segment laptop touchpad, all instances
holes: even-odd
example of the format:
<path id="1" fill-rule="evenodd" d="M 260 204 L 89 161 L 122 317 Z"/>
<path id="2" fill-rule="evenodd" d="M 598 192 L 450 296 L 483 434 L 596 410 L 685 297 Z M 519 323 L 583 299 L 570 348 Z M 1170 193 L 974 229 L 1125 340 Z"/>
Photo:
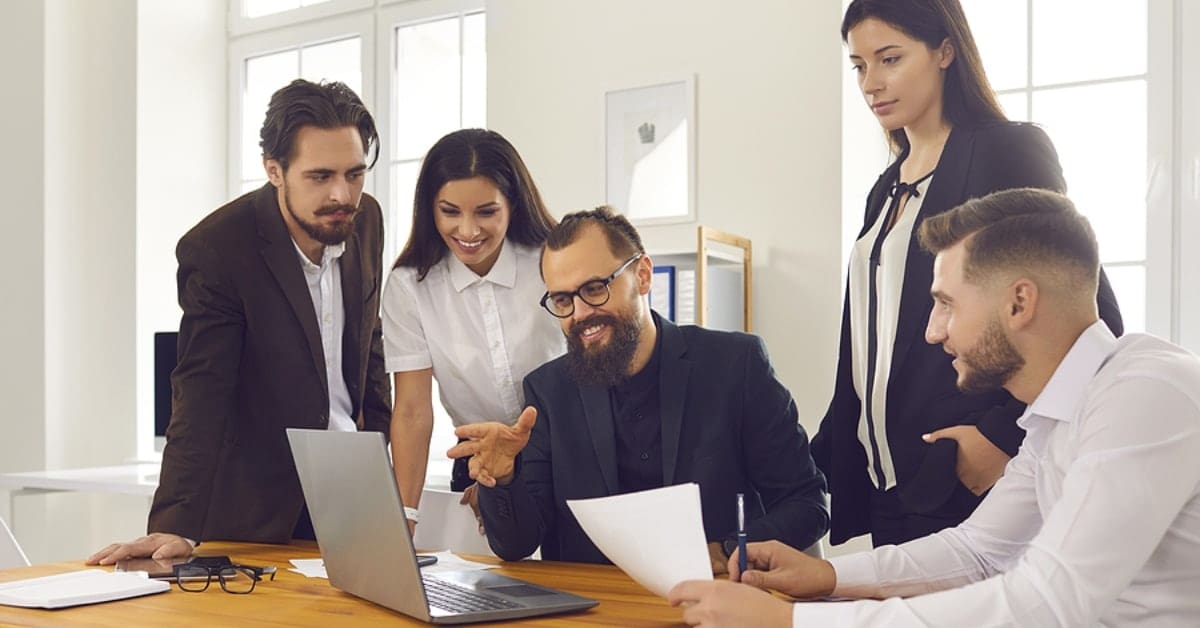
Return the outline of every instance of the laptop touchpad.
<path id="1" fill-rule="evenodd" d="M 523 584 L 515 584 L 513 585 L 507 585 L 491 587 L 487 587 L 487 590 L 514 597 L 528 597 L 550 595 L 556 594 L 557 592 L 535 586 Z"/>

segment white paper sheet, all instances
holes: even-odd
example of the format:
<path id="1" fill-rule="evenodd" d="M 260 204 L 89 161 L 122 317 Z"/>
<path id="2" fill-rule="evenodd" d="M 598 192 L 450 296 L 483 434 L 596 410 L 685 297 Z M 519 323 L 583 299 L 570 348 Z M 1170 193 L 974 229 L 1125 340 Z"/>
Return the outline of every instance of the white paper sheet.
<path id="1" fill-rule="evenodd" d="M 637 582 L 658 596 L 665 597 L 671 588 L 684 580 L 712 580 L 711 568 L 703 526 L 699 487 L 695 482 L 645 491 L 608 497 L 582 500 L 568 500 L 567 504 L 585 532 L 606 557 Z"/>
<path id="2" fill-rule="evenodd" d="M 449 551 L 431 553 L 439 559 L 436 563 L 422 568 L 423 573 L 432 573 L 493 569 L 499 566 L 464 559 Z M 322 558 L 318 559 L 291 559 L 292 571 L 310 578 L 328 578 Z"/>
<path id="3" fill-rule="evenodd" d="M 486 555 L 494 555 L 489 546 L 486 536 L 479 533 L 478 522 L 470 506 L 461 504 L 462 493 L 425 488 L 422 493 L 419 509 L 420 522 L 417 526 L 413 542 L 418 551 L 447 549 L 459 553 Z"/>

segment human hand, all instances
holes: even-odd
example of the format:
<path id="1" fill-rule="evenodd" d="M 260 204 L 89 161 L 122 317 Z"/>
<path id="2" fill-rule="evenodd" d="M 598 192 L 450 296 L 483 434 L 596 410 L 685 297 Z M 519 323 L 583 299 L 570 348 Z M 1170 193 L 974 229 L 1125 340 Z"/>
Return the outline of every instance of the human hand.
<path id="1" fill-rule="evenodd" d="M 481 536 L 485 534 L 485 530 L 478 503 L 478 484 L 476 483 L 469 486 L 463 491 L 463 495 L 460 500 L 460 504 L 470 506 L 474 514 L 477 521 L 479 533 Z"/>
<path id="2" fill-rule="evenodd" d="M 513 426 L 509 426 L 496 422 L 481 423 L 461 426 L 455 430 L 456 437 L 467 439 L 448 450 L 447 455 L 454 459 L 469 456 L 469 477 L 490 488 L 511 481 L 515 458 L 528 442 L 531 429 L 536 422 L 537 410 L 527 406 Z"/>
<path id="3" fill-rule="evenodd" d="M 710 542 L 707 545 L 711 568 L 714 576 L 724 575 L 728 574 L 727 564 L 728 558 L 725 554 L 721 542 Z"/>
<path id="4" fill-rule="evenodd" d="M 1010 457 L 989 440 L 973 425 L 960 425 L 941 429 L 922 436 L 924 442 L 931 443 L 944 438 L 955 440 L 958 445 L 956 471 L 961 483 L 976 495 L 980 495 L 991 488 L 1002 476 Z"/>
<path id="5" fill-rule="evenodd" d="M 186 557 L 190 555 L 193 549 L 192 545 L 181 536 L 167 533 L 152 533 L 129 542 L 112 544 L 95 553 L 86 560 L 86 565 L 111 565 L 120 560 L 131 558 L 142 558 L 149 557 L 157 560 Z"/>
<path id="6" fill-rule="evenodd" d="M 735 550 L 727 563 L 731 582 L 739 582 L 756 587 L 775 590 L 796 598 L 822 597 L 832 594 L 836 584 L 836 572 L 828 561 L 811 557 L 778 541 L 747 544 L 747 570 L 741 574 L 738 564 L 739 550 Z"/>
<path id="7" fill-rule="evenodd" d="M 672 588 L 668 595 L 668 601 L 674 606 L 684 606 L 683 621 L 689 625 L 707 627 L 773 627 L 786 628 L 792 626 L 792 610 L 790 604 L 756 588 L 725 580 L 699 581 L 684 581 Z"/>
<path id="8" fill-rule="evenodd" d="M 415 529 L 417 522 L 410 519 L 406 519 L 407 527 L 408 525 L 408 530 L 410 535 L 410 539 L 415 537 Z"/>

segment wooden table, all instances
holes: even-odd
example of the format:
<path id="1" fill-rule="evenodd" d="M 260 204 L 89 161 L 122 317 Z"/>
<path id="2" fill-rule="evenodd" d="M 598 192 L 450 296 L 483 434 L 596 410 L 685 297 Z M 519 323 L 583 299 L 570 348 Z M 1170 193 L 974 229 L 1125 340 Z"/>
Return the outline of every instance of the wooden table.
<path id="1" fill-rule="evenodd" d="M 340 591 L 330 586 L 327 580 L 309 578 L 289 570 L 291 558 L 319 558 L 315 543 L 303 542 L 287 545 L 205 542 L 197 553 L 229 556 L 237 563 L 278 566 L 276 580 L 261 582 L 250 595 L 227 594 L 216 585 L 201 593 L 182 592 L 175 585 L 166 593 L 101 604 L 49 611 L 0 606 L 0 625 L 43 626 L 87 625 L 92 626 L 239 626 L 254 625 L 303 626 L 424 625 L 408 617 Z M 682 626 L 681 612 L 638 585 L 616 567 L 544 561 L 504 563 L 493 557 L 469 556 L 471 560 L 503 565 L 496 572 L 599 600 L 601 604 L 581 613 L 473 625 L 536 626 L 576 626 L 617 625 L 629 627 Z M 83 562 L 63 562 L 0 571 L 0 582 L 54 574 L 84 568 Z"/>

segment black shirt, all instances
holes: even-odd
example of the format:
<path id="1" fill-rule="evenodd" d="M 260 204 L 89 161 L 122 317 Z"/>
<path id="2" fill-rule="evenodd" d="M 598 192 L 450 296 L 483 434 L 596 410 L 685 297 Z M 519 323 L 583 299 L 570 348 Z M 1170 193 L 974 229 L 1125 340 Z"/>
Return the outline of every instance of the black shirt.
<path id="1" fill-rule="evenodd" d="M 610 387 L 609 392 L 614 418 L 619 493 L 625 493 L 663 487 L 663 461 L 659 388 L 660 358 L 662 334 L 660 329 L 651 357 L 643 369 L 621 384 Z"/>

